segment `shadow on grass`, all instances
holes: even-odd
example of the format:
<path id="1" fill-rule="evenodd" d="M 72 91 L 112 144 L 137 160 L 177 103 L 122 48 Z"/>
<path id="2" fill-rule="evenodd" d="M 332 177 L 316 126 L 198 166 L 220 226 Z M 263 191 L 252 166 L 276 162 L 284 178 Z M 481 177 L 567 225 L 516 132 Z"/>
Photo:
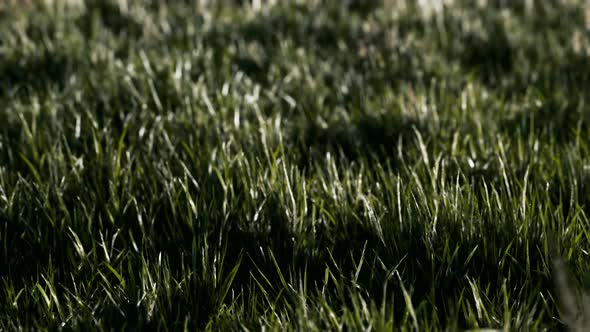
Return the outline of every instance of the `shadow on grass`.
<path id="1" fill-rule="evenodd" d="M 561 98 L 551 97 L 538 107 L 533 106 L 532 109 L 526 109 L 513 114 L 513 115 L 500 121 L 499 127 L 504 132 L 510 135 L 520 135 L 525 136 L 531 133 L 538 137 L 554 141 L 559 144 L 564 144 L 575 142 L 579 137 L 584 137 L 590 130 L 590 113 L 581 103 L 581 98 L 575 98 L 571 99 L 568 97 Z"/>
<path id="2" fill-rule="evenodd" d="M 82 16 L 77 21 L 80 28 L 85 35 L 90 37 L 96 34 L 98 29 L 101 27 L 96 24 L 100 24 L 105 28 L 111 31 L 115 34 L 123 34 L 134 39 L 142 37 L 144 28 L 135 18 L 123 12 L 120 7 L 113 0 L 86 0 L 85 3 L 86 10 Z"/>
<path id="3" fill-rule="evenodd" d="M 322 160 L 328 152 L 340 154 L 348 161 L 352 161 L 372 156 L 382 160 L 388 159 L 395 163 L 398 157 L 396 150 L 400 139 L 408 140 L 415 137 L 414 129 L 419 130 L 425 128 L 425 124 L 413 118 L 398 113 L 379 116 L 364 115 L 346 122 L 342 121 L 331 123 L 326 126 L 321 126 L 315 122 L 311 122 L 295 131 L 294 141 L 298 144 L 302 153 L 299 164 L 305 166 L 317 160 Z"/>
<path id="4" fill-rule="evenodd" d="M 268 12 L 249 20 L 238 20 L 216 26 L 204 35 L 202 42 L 216 54 L 213 58 L 217 67 L 222 66 L 224 57 L 229 57 L 230 62 L 237 70 L 241 70 L 257 82 L 264 85 L 270 85 L 271 63 L 287 74 L 295 64 L 290 56 L 285 57 L 284 50 L 276 45 L 286 45 L 293 48 L 293 54 L 303 49 L 314 60 L 329 60 L 331 68 L 345 72 L 354 71 L 365 76 L 363 83 L 375 90 L 402 82 L 419 83 L 429 83 L 430 79 L 436 76 L 437 68 L 433 68 L 424 61 L 423 52 L 411 43 L 406 43 L 403 35 L 399 42 L 393 41 L 387 26 L 374 22 L 375 27 L 369 31 L 363 30 L 363 22 L 367 21 L 367 16 L 379 7 L 379 1 L 360 1 L 352 0 L 343 5 L 327 5 L 321 10 L 315 11 L 307 6 L 294 4 L 286 6 L 279 5 Z M 403 20 L 400 24 L 399 30 L 409 35 L 418 23 L 414 20 Z M 250 52 L 241 44 L 252 44 L 257 46 L 261 52 Z M 227 54 L 228 45 L 236 46 L 236 54 Z M 312 69 L 321 64 L 312 62 Z"/>
<path id="5" fill-rule="evenodd" d="M 78 70 L 79 61 L 71 56 L 60 52 L 52 52 L 45 50 L 38 53 L 24 56 L 13 56 L 0 62 L 0 89 L 5 93 L 15 88 L 21 87 L 34 88 L 37 92 L 42 91 L 50 84 L 55 84 L 60 90 L 64 87 L 69 76 L 71 74 Z"/>

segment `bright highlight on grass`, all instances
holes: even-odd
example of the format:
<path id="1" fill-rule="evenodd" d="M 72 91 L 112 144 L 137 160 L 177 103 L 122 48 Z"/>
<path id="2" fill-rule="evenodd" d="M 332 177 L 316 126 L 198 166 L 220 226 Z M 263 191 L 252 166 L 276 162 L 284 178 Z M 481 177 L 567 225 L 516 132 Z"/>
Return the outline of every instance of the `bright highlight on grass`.
<path id="1" fill-rule="evenodd" d="M 318 330 L 581 330 L 590 329 L 590 125 L 590 6 L 583 0 L 521 1 L 266 1 L 31 0 L 0 3 L 0 330 Z"/>

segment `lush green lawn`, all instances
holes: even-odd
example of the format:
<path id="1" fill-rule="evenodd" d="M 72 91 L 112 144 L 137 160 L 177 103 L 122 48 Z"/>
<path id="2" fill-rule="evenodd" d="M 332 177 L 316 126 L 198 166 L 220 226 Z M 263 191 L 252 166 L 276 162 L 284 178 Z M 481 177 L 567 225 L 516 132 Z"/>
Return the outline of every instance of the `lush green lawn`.
<path id="1" fill-rule="evenodd" d="M 447 0 L 442 8 L 417 5 L 429 1 L 236 1 L 55 1 L 0 6 L 0 330 L 159 328 L 163 330 L 389 330 L 401 328 L 427 330 L 493 328 L 511 330 L 564 329 L 571 316 L 570 294 L 590 285 L 590 7 L 584 0 L 502 1 Z M 555 284 L 570 271 L 572 280 Z"/>

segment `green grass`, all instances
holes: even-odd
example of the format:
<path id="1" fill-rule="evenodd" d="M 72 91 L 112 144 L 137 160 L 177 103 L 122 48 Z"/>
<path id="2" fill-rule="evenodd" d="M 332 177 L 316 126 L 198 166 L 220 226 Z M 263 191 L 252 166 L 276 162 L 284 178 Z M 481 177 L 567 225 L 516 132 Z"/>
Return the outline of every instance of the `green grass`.
<path id="1" fill-rule="evenodd" d="M 413 1 L 259 1 L 210 1 L 55 1 L 0 5 L 0 330 L 112 330 L 126 329 L 195 330 L 448 330 L 488 328 L 510 330 L 561 330 L 572 324 L 568 294 L 582 291 L 553 281 L 571 273 L 580 288 L 590 288 L 590 7 L 583 0 L 511 1 L 447 1 L 441 9 L 421 7 Z"/>

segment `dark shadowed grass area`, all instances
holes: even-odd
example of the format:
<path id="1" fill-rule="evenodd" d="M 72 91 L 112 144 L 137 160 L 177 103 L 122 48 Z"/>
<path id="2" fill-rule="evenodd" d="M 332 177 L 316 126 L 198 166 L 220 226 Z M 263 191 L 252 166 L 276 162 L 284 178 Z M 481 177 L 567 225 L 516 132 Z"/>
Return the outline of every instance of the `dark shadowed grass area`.
<path id="1" fill-rule="evenodd" d="M 445 1 L 443 5 L 421 5 L 413 1 L 114 1 L 55 0 L 0 4 L 0 330 L 396 330 L 450 330 L 487 328 L 505 330 L 565 330 L 567 326 L 582 328 L 569 301 L 590 288 L 590 133 L 587 89 L 590 70 L 590 7 L 583 1 Z M 589 318 L 589 303 L 580 311 Z"/>

